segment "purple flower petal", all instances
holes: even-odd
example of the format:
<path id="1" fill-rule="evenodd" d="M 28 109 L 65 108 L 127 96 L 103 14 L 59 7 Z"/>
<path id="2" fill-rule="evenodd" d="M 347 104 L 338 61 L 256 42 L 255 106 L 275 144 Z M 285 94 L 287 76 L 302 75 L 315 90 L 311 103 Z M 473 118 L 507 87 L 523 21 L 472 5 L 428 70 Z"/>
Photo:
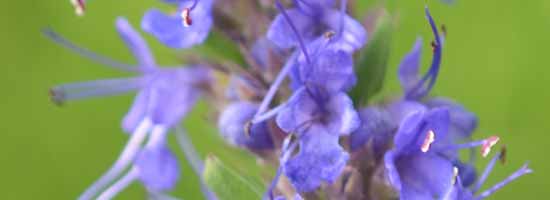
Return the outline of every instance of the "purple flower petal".
<path id="1" fill-rule="evenodd" d="M 411 197 L 425 196 L 438 197 L 442 197 L 452 185 L 454 176 L 453 173 L 453 167 L 452 163 L 445 159 L 436 155 L 430 154 L 416 153 L 416 154 L 404 156 L 400 156 L 395 159 L 395 165 L 400 177 L 402 186 L 401 195 L 401 199 L 417 199 Z"/>
<path id="2" fill-rule="evenodd" d="M 343 20 L 343 27 L 342 34 L 338 40 L 336 45 L 341 49 L 345 51 L 350 53 L 361 48 L 366 44 L 367 40 L 367 32 L 361 23 L 350 16 L 346 14 Z M 341 19 L 342 14 L 339 10 L 331 9 L 325 12 L 322 19 L 323 23 L 333 31 L 337 33 L 340 29 L 342 20 Z"/>
<path id="3" fill-rule="evenodd" d="M 193 21 L 193 25 L 186 27 L 182 24 L 183 19 L 178 15 L 167 15 L 156 9 L 149 10 L 143 17 L 141 26 L 144 31 L 150 33 L 167 46 L 174 48 L 189 48 L 195 45 L 203 43 L 210 31 L 213 21 L 211 14 L 212 0 L 201 0 L 194 9 L 190 12 L 190 16 Z M 182 10 L 191 6 L 193 2 L 191 1 L 186 1 L 180 5 L 177 13 L 180 13 Z"/>
<path id="4" fill-rule="evenodd" d="M 384 147 L 391 142 L 393 137 L 393 133 L 397 126 L 392 120 L 390 115 L 387 111 L 382 108 L 378 107 L 369 107 L 359 111 L 359 115 L 361 120 L 361 125 L 351 135 L 350 140 L 350 145 L 351 151 L 355 151 L 363 147 L 369 140 L 373 139 L 373 146 L 375 153 L 382 153 Z"/>
<path id="5" fill-rule="evenodd" d="M 415 43 L 412 50 L 403 58 L 399 67 L 398 75 L 401 85 L 402 89 L 406 92 L 414 88 L 418 82 L 420 78 L 419 70 L 420 64 L 422 44 L 422 39 L 418 38 Z"/>
<path id="6" fill-rule="evenodd" d="M 127 133 L 133 133 L 139 124 L 145 117 L 147 113 L 147 106 L 149 103 L 149 95 L 148 91 L 140 91 L 136 96 L 134 100 L 134 102 L 129 111 L 124 118 L 122 122 L 122 126 L 123 130 Z"/>
<path id="7" fill-rule="evenodd" d="M 116 21 L 116 26 L 118 33 L 134 56 L 138 60 L 138 64 L 141 71 L 150 71 L 156 69 L 156 64 L 153 56 L 147 44 L 143 38 L 139 34 L 129 23 L 125 18 L 119 17 Z"/>
<path id="8" fill-rule="evenodd" d="M 218 126 L 223 137 L 230 143 L 237 146 L 250 148 L 253 149 L 262 149 L 273 148 L 273 143 L 270 134 L 267 122 L 263 122 L 252 125 L 248 136 L 245 132 L 245 125 L 252 119 L 258 108 L 257 104 L 246 102 L 238 102 L 230 105 L 223 111 L 218 122 Z"/>
<path id="9" fill-rule="evenodd" d="M 298 45 L 298 39 L 296 35 L 292 30 L 290 26 L 288 21 L 284 18 L 283 14 L 279 14 L 273 21 L 269 28 L 267 32 L 267 38 L 281 48 L 290 48 Z M 286 11 L 296 28 L 301 37 L 305 40 L 305 42 L 311 41 L 314 37 L 312 30 L 315 24 L 314 25 L 313 19 L 303 13 L 298 9 L 288 9 Z"/>
<path id="10" fill-rule="evenodd" d="M 435 97 L 437 98 L 432 98 L 427 101 L 426 105 L 431 108 L 436 107 L 444 107 L 448 109 L 450 114 L 451 128 L 450 133 L 454 140 L 462 140 L 470 137 L 473 132 L 477 127 L 478 123 L 478 119 L 476 115 L 465 108 L 461 105 L 453 101 L 453 100 L 441 97 Z"/>
<path id="11" fill-rule="evenodd" d="M 178 162 L 175 156 L 169 149 L 164 146 L 160 146 L 152 149 L 146 149 L 141 152 L 138 156 L 135 161 L 135 166 L 138 170 L 139 174 L 139 178 L 143 183 L 149 190 L 158 191 L 163 191 L 173 189 L 179 179 L 180 174 Z"/>
<path id="12" fill-rule="evenodd" d="M 328 133 L 321 126 L 312 126 L 300 139 L 300 152 L 294 157 L 284 164 L 284 169 L 285 174 L 289 179 L 294 187 L 300 192 L 306 192 L 311 191 L 319 187 L 323 181 L 324 182 L 333 183 L 341 173 L 349 157 L 349 156 L 338 143 L 338 136 Z"/>
<path id="13" fill-rule="evenodd" d="M 298 131 L 298 128 L 307 124 L 315 124 L 323 126 L 331 134 L 340 135 L 349 134 L 359 126 L 360 120 L 358 115 L 353 106 L 353 103 L 349 97 L 344 93 L 337 93 L 327 99 L 315 99 L 307 90 L 303 90 L 294 93 L 286 107 L 281 110 L 276 119 L 278 126 L 286 132 Z"/>

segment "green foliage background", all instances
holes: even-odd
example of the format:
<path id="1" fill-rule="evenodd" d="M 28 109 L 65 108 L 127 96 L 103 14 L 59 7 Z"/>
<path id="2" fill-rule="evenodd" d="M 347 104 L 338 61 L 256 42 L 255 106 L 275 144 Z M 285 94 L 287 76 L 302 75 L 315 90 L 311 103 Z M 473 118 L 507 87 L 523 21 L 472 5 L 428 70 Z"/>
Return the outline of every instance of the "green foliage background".
<path id="1" fill-rule="evenodd" d="M 49 26 L 76 42 L 103 54 L 129 62 L 134 61 L 118 38 L 113 26 L 115 17 L 124 15 L 137 27 L 142 14 L 150 6 L 170 9 L 155 0 L 90 1 L 88 14 L 83 18 L 76 18 L 68 1 L 41 0 L 37 1 L 5 1 L 0 8 L 1 13 L 0 52 L 3 69 L 0 87 L 2 94 L 0 102 L 0 191 L 3 199 L 73 199 L 108 167 L 121 149 L 127 137 L 120 129 L 120 121 L 132 101 L 132 95 L 69 103 L 61 109 L 48 101 L 47 91 L 50 86 L 61 83 L 129 75 L 97 65 L 54 44 L 40 34 L 40 29 Z M 546 160 L 549 145 L 550 79 L 550 1 L 542 0 L 517 1 L 509 0 L 458 0 L 452 7 L 433 0 L 429 2 L 436 20 L 447 25 L 449 31 L 444 52 L 443 68 L 435 90 L 436 94 L 454 98 L 479 115 L 481 124 L 476 137 L 499 134 L 508 148 L 508 163 L 504 166 L 497 166 L 486 187 L 504 178 L 527 160 L 536 172 L 513 183 L 494 195 L 491 199 L 540 199 L 549 195 L 550 161 Z M 424 36 L 426 46 L 431 36 L 423 14 L 424 0 L 387 0 L 388 9 L 398 17 L 389 70 L 386 76 L 385 95 L 399 92 L 395 72 L 401 56 L 408 52 L 417 36 Z M 228 151 L 201 113 L 207 106 L 200 105 L 195 114 L 186 121 L 186 126 L 202 155 L 213 152 L 230 165 L 239 166 L 243 163 L 255 163 L 252 159 L 242 156 L 230 156 L 235 150 Z M 201 199 L 195 176 L 187 165 L 182 164 L 184 169 L 176 194 L 185 199 Z M 147 35 L 160 64 L 177 64 L 176 54 Z M 139 184 L 134 184 L 121 195 L 119 199 L 143 199 L 144 192 Z M 365 9 L 383 1 L 362 1 L 358 8 L 363 14 Z M 425 63 L 429 62 L 429 48 L 424 48 Z"/>

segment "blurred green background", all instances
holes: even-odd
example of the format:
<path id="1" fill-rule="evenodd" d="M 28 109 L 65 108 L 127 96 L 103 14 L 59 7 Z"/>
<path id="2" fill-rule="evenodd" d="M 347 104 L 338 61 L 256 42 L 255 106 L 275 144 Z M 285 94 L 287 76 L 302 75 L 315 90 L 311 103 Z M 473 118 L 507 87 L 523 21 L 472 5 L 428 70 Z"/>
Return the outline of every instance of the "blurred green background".
<path id="1" fill-rule="evenodd" d="M 128 137 L 122 133 L 119 123 L 132 101 L 132 95 L 69 103 L 60 108 L 49 102 L 47 92 L 49 87 L 61 83 L 123 76 L 127 75 L 91 62 L 51 42 L 40 34 L 40 28 L 50 26 L 71 40 L 98 52 L 131 63 L 132 58 L 118 38 L 113 26 L 115 17 L 126 16 L 136 27 L 145 10 L 150 7 L 169 8 L 155 0 L 134 1 L 130 0 L 104 1 L 90 1 L 88 14 L 83 18 L 76 18 L 68 1 L 43 0 L 39 1 L 8 1 L 1 6 L 0 53 L 5 70 L 0 85 L 3 97 L 0 101 L 0 130 L 4 137 L 0 141 L 0 191 L 3 199 L 73 199 L 111 165 Z M 446 24 L 448 31 L 442 71 L 434 93 L 456 99 L 479 116 L 481 125 L 475 137 L 499 134 L 508 148 L 508 164 L 496 167 L 484 189 L 499 181 L 529 160 L 535 173 L 522 178 L 496 193 L 491 199 L 541 199 L 549 195 L 550 161 L 546 160 L 550 137 L 548 117 L 550 110 L 550 61 L 550 1 L 542 0 L 517 1 L 509 0 L 488 0 L 478 1 L 458 0 L 452 7 L 433 0 L 428 3 L 437 22 Z M 424 0 L 394 1 L 386 1 L 388 9 L 398 16 L 398 27 L 394 37 L 391 64 L 384 92 L 390 94 L 399 92 L 395 71 L 402 55 L 409 51 L 416 37 L 421 34 L 427 43 L 431 36 L 423 14 Z M 214 127 L 209 127 L 202 114 L 196 114 L 185 123 L 202 156 L 212 152 L 235 164 L 239 158 L 230 157 L 215 132 Z M 189 170 L 189 166 L 183 165 L 183 174 L 176 195 L 187 199 L 201 199 L 196 178 Z M 152 46 L 158 61 L 163 64 L 176 64 L 176 53 L 162 46 L 149 36 L 145 36 Z M 121 195 L 119 199 L 143 199 L 144 193 L 139 184 L 134 184 Z M 360 10 L 364 11 L 377 2 L 361 0 Z M 200 113 L 207 108 L 201 104 L 195 113 Z M 429 59 L 429 51 L 424 51 L 425 61 Z"/>

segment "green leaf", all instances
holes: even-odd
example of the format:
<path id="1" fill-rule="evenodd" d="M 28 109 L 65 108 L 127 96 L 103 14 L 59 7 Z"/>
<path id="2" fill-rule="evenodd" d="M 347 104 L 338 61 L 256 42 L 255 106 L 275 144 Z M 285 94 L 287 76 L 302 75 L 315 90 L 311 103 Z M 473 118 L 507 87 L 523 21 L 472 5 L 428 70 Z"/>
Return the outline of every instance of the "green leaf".
<path id="1" fill-rule="evenodd" d="M 247 199 L 261 199 L 263 189 L 262 185 L 250 180 L 239 174 L 234 170 L 225 165 L 217 158 L 213 156 L 208 156 L 205 163 L 205 168 L 203 174 L 205 182 L 217 195 L 220 200 Z"/>
<path id="2" fill-rule="evenodd" d="M 355 66 L 355 70 L 358 80 L 357 85 L 351 90 L 350 94 L 357 106 L 363 106 L 367 104 L 370 99 L 382 89 L 385 75 L 388 67 L 393 30 L 392 19 L 389 14 L 385 14 L 379 18 L 374 32 L 369 41 L 366 48 L 361 51 L 359 59 Z"/>

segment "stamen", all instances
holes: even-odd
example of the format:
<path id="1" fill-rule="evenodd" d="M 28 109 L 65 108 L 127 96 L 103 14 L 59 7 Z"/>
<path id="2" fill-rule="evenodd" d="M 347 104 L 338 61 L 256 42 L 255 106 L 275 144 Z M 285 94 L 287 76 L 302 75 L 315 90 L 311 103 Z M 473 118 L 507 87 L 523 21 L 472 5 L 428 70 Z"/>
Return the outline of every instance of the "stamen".
<path id="1" fill-rule="evenodd" d="M 274 81 L 270 87 L 259 108 L 254 117 L 255 119 L 261 114 L 267 110 L 279 87 L 283 83 L 284 79 L 292 69 L 293 64 L 286 64 L 283 68 Z M 286 12 L 280 1 L 281 0 L 275 0 L 275 4 L 277 8 L 282 14 L 285 19 L 288 23 L 296 37 L 298 41 L 300 47 L 308 64 L 312 63 L 303 40 L 292 21 Z M 297 56 L 293 56 L 289 59 L 295 59 Z"/>
<path id="2" fill-rule="evenodd" d="M 459 173 L 459 169 L 457 167 L 453 167 L 453 176 L 451 181 L 451 185 L 455 185 L 456 184 Z"/>
<path id="3" fill-rule="evenodd" d="M 428 71 L 422 78 L 411 90 L 407 91 L 406 95 L 405 95 L 407 99 L 416 99 L 421 98 L 425 96 L 430 92 L 434 85 L 438 75 L 441 63 L 442 51 L 442 42 L 436 24 L 431 15 L 427 6 L 426 5 L 425 10 L 426 16 L 431 27 L 435 39 L 432 45 L 433 49 L 433 53 L 432 62 L 430 67 Z M 427 80 L 429 80 L 428 85 L 425 85 Z"/>
<path id="4" fill-rule="evenodd" d="M 140 148 L 141 144 L 145 139 L 149 130 L 152 126 L 152 123 L 150 119 L 146 118 L 139 125 L 131 136 L 123 151 L 115 162 L 108 171 L 104 174 L 85 191 L 78 199 L 81 200 L 88 200 L 92 199 L 98 192 L 108 184 L 113 181 L 116 177 L 120 175 L 133 160 L 136 156 Z"/>
<path id="5" fill-rule="evenodd" d="M 429 150 L 431 145 L 435 140 L 435 132 L 434 134 L 433 130 L 429 130 L 427 134 L 421 147 L 421 151 L 424 153 L 425 153 Z"/>
<path id="6" fill-rule="evenodd" d="M 483 157 L 485 157 L 490 153 L 491 147 L 495 145 L 499 140 L 499 136 L 491 136 L 485 139 L 461 144 L 453 145 L 446 147 L 446 149 L 452 150 L 456 150 L 470 148 L 474 148 L 480 146 L 481 146 L 481 150 L 480 150 Z"/>
<path id="7" fill-rule="evenodd" d="M 274 200 L 273 190 L 274 190 L 278 182 L 280 177 L 282 174 L 282 166 L 290 157 L 294 151 L 298 144 L 298 142 L 296 141 L 291 142 L 291 140 L 293 136 L 293 134 L 291 134 L 287 136 L 283 142 L 283 144 L 281 154 L 279 160 L 280 158 L 280 163 L 274 178 L 269 186 L 267 191 L 262 199 L 267 199 Z"/>
<path id="8" fill-rule="evenodd" d="M 190 8 L 186 8 L 181 12 L 181 16 L 183 20 L 182 19 L 182 24 L 183 22 L 184 27 L 187 27 L 191 26 L 193 21 L 192 20 L 190 16 L 190 10 L 191 12 Z"/>
<path id="9" fill-rule="evenodd" d="M 284 104 L 281 104 L 267 112 L 253 119 L 251 122 L 253 124 L 259 123 L 269 119 L 273 117 L 279 113 L 282 109 L 286 107 L 286 103 L 282 103 Z"/>
<path id="10" fill-rule="evenodd" d="M 76 15 L 79 16 L 83 16 L 85 13 L 85 0 L 72 0 L 70 1 L 73 6 L 75 10 Z"/>
<path id="11" fill-rule="evenodd" d="M 507 150 L 506 146 L 502 146 L 501 149 L 500 153 L 500 157 L 499 159 L 501 162 L 501 164 L 506 164 Z"/>
<path id="12" fill-rule="evenodd" d="M 176 133 L 177 142 L 184 154 L 186 159 L 197 176 L 201 177 L 200 179 L 199 177 L 201 191 L 207 200 L 215 200 L 217 199 L 214 193 L 207 187 L 202 178 L 202 174 L 204 167 L 204 162 L 200 159 L 198 154 L 195 150 L 195 148 L 191 142 L 190 138 L 187 135 L 184 129 L 179 126 L 175 127 Z"/>
<path id="13" fill-rule="evenodd" d="M 199 0 L 195 0 L 191 6 L 192 7 L 185 8 L 182 10 L 181 15 L 182 19 L 182 23 L 184 27 L 188 27 L 192 25 L 193 23 L 193 21 L 190 15 L 192 10 L 194 10 L 197 5 Z"/>
<path id="14" fill-rule="evenodd" d="M 110 187 L 101 194 L 97 199 L 100 200 L 110 200 L 131 184 L 132 182 L 138 178 L 138 173 L 139 173 L 138 169 L 134 168 L 132 168 L 128 173 L 116 182 Z"/>
<path id="15" fill-rule="evenodd" d="M 166 140 L 166 134 L 168 133 L 168 129 L 166 126 L 162 125 L 154 125 L 151 131 L 151 133 L 147 142 L 145 145 L 145 148 L 151 149 L 155 149 L 154 148 L 165 144 Z"/>
<path id="16" fill-rule="evenodd" d="M 492 147 L 500 140 L 500 138 L 496 136 L 492 136 L 485 140 L 481 148 L 481 153 L 483 157 L 487 157 L 487 156 L 490 152 Z"/>
<path id="17" fill-rule="evenodd" d="M 504 180 L 498 183 L 489 189 L 480 194 L 477 199 L 482 199 L 486 198 L 504 186 L 515 180 L 520 177 L 526 174 L 532 173 L 534 171 L 528 167 L 528 164 L 524 164 L 521 168 L 512 174 Z"/>
<path id="18" fill-rule="evenodd" d="M 49 92 L 51 100 L 57 105 L 63 105 L 66 101 L 70 100 L 74 100 L 83 99 L 94 97 L 99 97 L 116 95 L 131 91 L 136 90 L 142 87 L 143 83 L 142 78 L 137 78 L 113 79 L 107 80 L 103 80 L 84 82 L 67 84 L 58 86 L 51 88 Z"/>
<path id="19" fill-rule="evenodd" d="M 475 185 L 472 189 L 472 193 L 476 193 L 481 187 L 484 183 L 488 177 L 494 166 L 496 162 L 500 157 L 500 153 L 493 157 L 487 165 L 480 177 L 478 179 Z"/>
<path id="20" fill-rule="evenodd" d="M 133 72 L 139 72 L 138 68 L 134 66 L 116 61 L 112 59 L 95 53 L 87 49 L 78 46 L 66 39 L 49 28 L 45 28 L 42 32 L 44 35 L 56 43 L 76 53 L 93 61 L 97 62 L 106 66 L 110 66 L 114 68 L 126 71 Z"/>

